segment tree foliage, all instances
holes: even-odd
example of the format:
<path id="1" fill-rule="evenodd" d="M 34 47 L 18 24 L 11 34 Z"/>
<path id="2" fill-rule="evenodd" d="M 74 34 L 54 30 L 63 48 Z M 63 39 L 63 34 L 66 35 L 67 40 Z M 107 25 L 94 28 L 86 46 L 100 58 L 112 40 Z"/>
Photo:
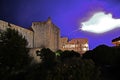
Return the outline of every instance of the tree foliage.
<path id="1" fill-rule="evenodd" d="M 0 41 L 0 76 L 2 76 L 0 80 L 38 80 L 100 80 L 100 73 L 99 69 L 94 63 L 92 60 L 93 59 L 82 59 L 79 53 L 72 51 L 57 51 L 58 55 L 49 49 L 48 48 L 44 48 L 39 52 L 37 52 L 40 57 L 41 61 L 41 63 L 35 64 L 30 65 L 32 66 L 28 66 L 26 65 L 30 64 L 30 59 L 28 54 L 28 49 L 26 48 L 27 44 L 27 42 L 24 37 L 17 32 L 19 31 L 8 29 L 4 32 L 1 32 Z"/>
<path id="2" fill-rule="evenodd" d="M 23 70 L 30 62 L 31 58 L 29 58 L 28 52 L 29 50 L 25 47 L 27 46 L 27 42 L 25 38 L 21 35 L 20 35 L 18 31 L 8 28 L 8 29 L 5 30 L 7 31 L 1 31 L 0 34 L 0 74 L 3 78 L 3 80 L 6 79 L 4 80 L 8 80 L 5 78 L 8 78 L 12 76 L 16 75 L 23 71 Z"/>
<path id="3" fill-rule="evenodd" d="M 98 46 L 94 49 L 90 51 L 87 51 L 83 56 L 84 59 L 92 59 L 95 63 L 97 66 L 101 67 L 101 69 L 102 77 L 105 78 L 105 80 L 107 80 L 107 79 L 110 80 L 119 80 L 120 79 L 118 73 L 119 75 L 120 70 L 119 66 L 120 68 L 120 47 L 111 47 L 104 45 L 100 45 Z"/>
<path id="4" fill-rule="evenodd" d="M 46 49 L 45 48 L 40 51 L 41 53 L 41 57 L 42 61 L 39 65 L 34 67 L 31 72 L 32 72 L 32 75 L 29 71 L 30 74 L 27 75 L 27 79 L 25 80 L 99 80 L 100 78 L 100 73 L 99 68 L 95 66 L 94 62 L 91 60 L 82 59 L 79 53 L 72 51 L 63 51 L 60 55 L 59 57 L 54 55 L 56 54 L 51 51 L 52 50 Z"/>
<path id="5" fill-rule="evenodd" d="M 83 58 L 90 59 L 91 59 L 98 65 L 116 65 L 120 64 L 120 59 L 119 61 L 120 56 L 119 51 L 120 53 L 120 48 L 118 47 L 110 47 L 105 45 L 101 45 L 92 50 L 87 52 L 83 55 Z"/>

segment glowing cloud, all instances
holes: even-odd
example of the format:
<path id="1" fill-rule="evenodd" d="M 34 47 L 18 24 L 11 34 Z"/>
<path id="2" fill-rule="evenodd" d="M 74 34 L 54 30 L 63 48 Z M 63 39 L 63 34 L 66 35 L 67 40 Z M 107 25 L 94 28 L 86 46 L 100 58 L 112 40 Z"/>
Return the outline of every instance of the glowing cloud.
<path id="1" fill-rule="evenodd" d="M 102 33 L 115 29 L 115 28 L 120 27 L 120 19 L 116 19 L 112 18 L 112 14 L 106 14 L 103 12 L 99 12 L 97 13 L 96 13 L 87 21 L 81 23 L 82 25 L 81 29 L 80 27 L 81 30 L 95 33 Z"/>

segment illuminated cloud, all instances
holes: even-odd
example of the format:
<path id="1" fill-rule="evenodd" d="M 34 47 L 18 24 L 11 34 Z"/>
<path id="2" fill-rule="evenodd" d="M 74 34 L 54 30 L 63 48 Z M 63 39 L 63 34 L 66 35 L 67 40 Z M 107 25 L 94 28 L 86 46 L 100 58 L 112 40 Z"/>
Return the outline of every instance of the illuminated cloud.
<path id="1" fill-rule="evenodd" d="M 112 14 L 106 14 L 103 12 L 99 12 L 97 13 L 96 13 L 87 21 L 81 23 L 82 25 L 81 29 L 80 27 L 81 30 L 95 33 L 102 33 L 107 32 L 116 28 L 120 27 L 120 19 L 116 19 L 112 18 Z"/>

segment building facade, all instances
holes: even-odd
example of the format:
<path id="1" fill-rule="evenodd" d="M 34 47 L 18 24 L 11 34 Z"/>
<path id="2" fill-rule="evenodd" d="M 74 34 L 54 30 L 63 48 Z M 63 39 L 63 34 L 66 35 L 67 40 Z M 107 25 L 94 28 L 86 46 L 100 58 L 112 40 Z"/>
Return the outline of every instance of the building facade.
<path id="1" fill-rule="evenodd" d="M 89 50 L 88 40 L 84 38 L 81 38 L 73 39 L 69 41 L 68 42 L 68 38 L 60 38 L 60 49 L 64 51 L 65 50 L 73 50 L 81 54 L 83 54 L 87 51 Z"/>

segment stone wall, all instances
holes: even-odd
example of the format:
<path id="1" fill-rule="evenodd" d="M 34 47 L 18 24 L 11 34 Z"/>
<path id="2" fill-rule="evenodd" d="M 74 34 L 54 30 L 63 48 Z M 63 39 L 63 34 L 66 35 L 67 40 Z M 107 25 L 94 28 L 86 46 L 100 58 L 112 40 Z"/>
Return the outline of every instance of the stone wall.
<path id="1" fill-rule="evenodd" d="M 23 38 L 24 36 L 28 42 L 28 46 L 26 47 L 31 48 L 33 48 L 33 31 L 26 29 L 21 27 L 7 22 L 0 20 L 0 30 L 6 30 L 8 28 L 14 29 L 18 31 L 22 36 L 23 34 Z"/>
<path id="2" fill-rule="evenodd" d="M 18 31 L 23 37 L 25 37 L 28 42 L 28 46 L 26 47 L 30 48 L 30 50 L 29 54 L 32 58 L 33 56 L 33 62 L 39 62 L 41 61 L 39 56 L 36 55 L 36 51 L 41 49 L 44 48 L 48 48 L 52 50 L 53 51 L 55 51 L 59 49 L 60 32 L 59 28 L 53 24 L 50 18 L 47 19 L 49 20 L 42 22 L 33 22 L 32 25 L 32 30 L 27 30 L 29 29 L 23 28 L 21 27 L 7 22 L 0 20 L 0 30 L 3 30 L 4 31 L 8 28 L 14 29 Z"/>
<path id="3" fill-rule="evenodd" d="M 39 48 L 31 48 L 29 52 L 30 57 L 32 57 L 33 58 L 32 63 L 40 63 L 41 61 L 40 55 L 39 57 L 36 53 L 36 52 L 42 50 Z"/>
<path id="4" fill-rule="evenodd" d="M 60 31 L 58 27 L 57 27 L 53 24 L 49 24 L 50 26 L 49 25 L 50 29 L 50 33 L 49 31 L 50 36 L 49 39 L 50 39 L 50 43 L 49 47 L 51 47 L 51 50 L 55 51 L 59 49 L 59 45 L 60 35 Z"/>
<path id="5" fill-rule="evenodd" d="M 57 27 L 52 23 L 50 18 L 47 19 L 49 20 L 42 22 L 33 22 L 32 24 L 32 28 L 34 32 L 34 47 L 37 48 L 49 48 L 53 51 L 55 51 L 59 49 L 59 45 L 60 31 L 58 27 Z"/>

